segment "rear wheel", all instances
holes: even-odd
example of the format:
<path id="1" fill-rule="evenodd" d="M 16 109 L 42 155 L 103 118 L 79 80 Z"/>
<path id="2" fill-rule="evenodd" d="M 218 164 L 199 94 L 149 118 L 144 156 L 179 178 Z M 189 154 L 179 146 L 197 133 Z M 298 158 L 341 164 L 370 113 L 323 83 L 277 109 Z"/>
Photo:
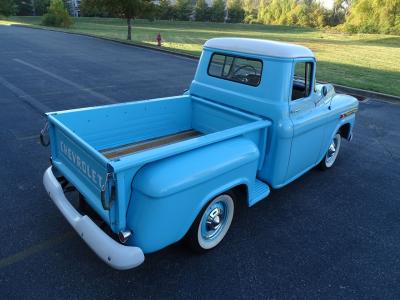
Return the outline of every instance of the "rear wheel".
<path id="1" fill-rule="evenodd" d="M 334 164 L 338 156 L 341 145 L 341 136 L 338 132 L 333 138 L 325 155 L 321 162 L 319 164 L 319 168 L 323 170 L 325 170 L 331 168 Z"/>
<path id="2" fill-rule="evenodd" d="M 209 202 L 202 210 L 191 227 L 186 237 L 186 240 L 191 248 L 197 252 L 204 252 L 217 246 L 223 239 L 227 233 L 233 220 L 234 210 L 234 193 L 227 192 L 218 196 Z"/>

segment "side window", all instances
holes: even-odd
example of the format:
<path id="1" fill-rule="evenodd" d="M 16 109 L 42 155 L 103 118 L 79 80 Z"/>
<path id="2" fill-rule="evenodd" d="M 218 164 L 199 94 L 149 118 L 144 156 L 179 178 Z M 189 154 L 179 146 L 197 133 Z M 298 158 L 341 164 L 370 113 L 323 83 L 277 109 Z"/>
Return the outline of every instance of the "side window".
<path id="1" fill-rule="evenodd" d="M 219 78 L 237 82 L 248 85 L 254 86 L 258 86 L 261 80 L 262 64 L 260 60 L 253 59 L 228 55 L 218 54 L 216 53 L 212 55 L 208 69 L 208 75 Z"/>
<path id="2" fill-rule="evenodd" d="M 312 87 L 313 66 L 313 62 L 299 62 L 295 64 L 295 69 L 293 81 L 292 96 L 292 101 L 295 100 L 307 97 L 310 95 Z"/>

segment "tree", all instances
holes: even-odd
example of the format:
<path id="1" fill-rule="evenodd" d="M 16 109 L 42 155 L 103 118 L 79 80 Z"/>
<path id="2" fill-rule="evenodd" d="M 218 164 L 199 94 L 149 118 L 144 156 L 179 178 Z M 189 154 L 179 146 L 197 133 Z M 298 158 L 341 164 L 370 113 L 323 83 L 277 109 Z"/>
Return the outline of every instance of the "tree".
<path id="1" fill-rule="evenodd" d="M 348 14 L 350 6 L 352 1 L 350 0 L 334 0 L 332 11 L 328 12 L 328 25 L 331 26 L 336 26 L 336 25 L 344 23 L 345 19 Z"/>
<path id="2" fill-rule="evenodd" d="M 186 21 L 189 20 L 193 12 L 192 0 L 176 0 L 175 8 L 176 14 L 178 20 Z"/>
<path id="3" fill-rule="evenodd" d="M 0 3 L 0 15 L 9 16 L 15 14 L 16 8 L 15 1 L 13 0 L 1 0 Z"/>
<path id="4" fill-rule="evenodd" d="M 44 16 L 43 14 L 42 23 L 43 25 L 59 27 L 69 27 L 72 23 L 72 21 L 69 15 L 67 10 L 65 9 L 64 4 L 62 0 L 51 0 L 50 5 L 48 11 Z"/>
<path id="5" fill-rule="evenodd" d="M 358 0 L 353 3 L 350 9 L 348 16 L 344 25 L 344 30 L 351 32 L 380 33 L 400 34 L 400 0 Z"/>
<path id="6" fill-rule="evenodd" d="M 33 15 L 33 9 L 32 2 L 29 0 L 17 0 L 15 1 L 16 7 L 16 14 L 19 16 L 29 16 Z"/>
<path id="7" fill-rule="evenodd" d="M 112 16 L 107 10 L 102 3 L 92 0 L 82 0 L 80 4 L 80 13 L 82 16 L 89 17 L 112 17 Z"/>
<path id="8" fill-rule="evenodd" d="M 234 23 L 238 23 L 243 22 L 244 18 L 244 14 L 245 14 L 241 0 L 228 0 L 227 5 L 228 22 Z"/>
<path id="9" fill-rule="evenodd" d="M 162 20 L 170 20 L 175 18 L 174 9 L 169 0 L 160 0 L 158 8 L 158 18 Z"/>
<path id="10" fill-rule="evenodd" d="M 226 5 L 224 0 L 214 0 L 211 9 L 211 21 L 216 22 L 224 22 L 225 18 L 225 7 Z"/>
<path id="11" fill-rule="evenodd" d="M 257 13 L 264 1 L 262 0 L 261 1 L 255 0 L 243 0 L 244 20 L 245 23 L 253 23 L 257 18 Z"/>
<path id="12" fill-rule="evenodd" d="M 127 23 L 127 40 L 132 40 L 132 19 L 138 17 L 142 17 L 149 13 L 153 8 L 151 4 L 151 0 L 87 0 L 87 5 L 92 7 L 96 7 L 100 9 L 103 9 L 109 13 L 110 15 L 125 19 Z"/>
<path id="13" fill-rule="evenodd" d="M 327 25 L 327 18 L 328 14 L 326 9 L 322 6 L 320 2 L 316 0 L 261 0 L 258 11 L 257 18 L 259 22 L 266 24 L 289 25 L 312 27 L 321 27 Z"/>
<path id="14" fill-rule="evenodd" d="M 47 11 L 50 4 L 50 0 L 35 0 L 34 3 L 34 5 L 35 15 L 40 16 L 44 15 Z"/>
<path id="15" fill-rule="evenodd" d="M 268 0 L 260 0 L 257 16 L 257 21 L 261 23 L 266 23 L 267 15 L 268 10 L 269 2 L 266 1 Z"/>
<path id="16" fill-rule="evenodd" d="M 320 3 L 313 0 L 304 0 L 302 1 L 294 2 L 291 7 L 291 9 L 288 13 L 288 18 L 286 24 L 289 25 L 295 25 L 305 27 L 321 27 L 326 25 L 326 15 L 325 10 Z"/>
<path id="17" fill-rule="evenodd" d="M 347 16 L 349 12 L 351 5 L 357 0 L 334 0 L 333 10 L 337 13 L 341 11 Z"/>
<path id="18" fill-rule="evenodd" d="M 205 0 L 198 0 L 196 1 L 195 12 L 195 20 L 198 21 L 209 21 L 210 19 L 210 8 L 206 2 Z"/>

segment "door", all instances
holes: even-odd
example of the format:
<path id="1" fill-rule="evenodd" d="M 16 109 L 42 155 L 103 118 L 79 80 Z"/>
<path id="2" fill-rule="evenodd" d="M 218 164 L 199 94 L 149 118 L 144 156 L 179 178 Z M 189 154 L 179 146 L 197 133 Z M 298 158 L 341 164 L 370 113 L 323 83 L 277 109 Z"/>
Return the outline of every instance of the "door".
<path id="1" fill-rule="evenodd" d="M 316 106 L 314 89 L 315 81 L 315 61 L 311 60 L 299 60 L 294 63 L 292 83 L 292 92 L 289 105 L 290 115 L 293 125 L 293 136 L 290 156 L 287 174 L 287 181 L 291 181 L 305 172 L 316 164 L 320 151 L 324 131 L 323 124 L 323 120 L 319 111 L 321 108 Z"/>

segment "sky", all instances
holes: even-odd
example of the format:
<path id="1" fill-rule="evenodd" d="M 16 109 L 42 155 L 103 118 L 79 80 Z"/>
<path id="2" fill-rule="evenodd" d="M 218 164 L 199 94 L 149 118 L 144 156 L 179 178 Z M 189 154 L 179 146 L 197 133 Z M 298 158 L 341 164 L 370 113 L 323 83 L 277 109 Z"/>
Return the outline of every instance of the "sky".
<path id="1" fill-rule="evenodd" d="M 321 3 L 327 8 L 332 8 L 333 6 L 333 4 L 334 0 L 320 0 Z"/>

